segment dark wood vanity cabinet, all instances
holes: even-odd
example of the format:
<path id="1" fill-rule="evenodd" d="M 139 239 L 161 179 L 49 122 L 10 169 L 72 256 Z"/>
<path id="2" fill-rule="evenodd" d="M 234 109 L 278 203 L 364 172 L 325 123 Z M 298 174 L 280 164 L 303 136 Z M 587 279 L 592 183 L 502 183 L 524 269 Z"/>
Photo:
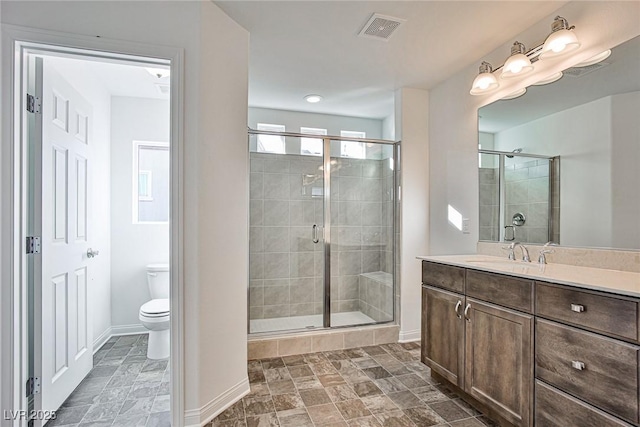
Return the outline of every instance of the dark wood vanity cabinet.
<path id="1" fill-rule="evenodd" d="M 472 397 L 491 408 L 508 421 L 519 426 L 531 426 L 533 382 L 533 316 L 472 299 L 467 297 L 468 307 L 465 334 L 465 382 L 464 390 Z"/>
<path id="2" fill-rule="evenodd" d="M 422 362 L 431 367 L 432 371 L 440 375 L 501 417 L 514 425 L 532 426 L 533 362 L 533 316 L 494 304 L 493 300 L 521 301 L 521 297 L 512 295 L 509 288 L 500 289 L 500 280 L 491 276 L 487 288 L 493 289 L 485 294 L 473 290 L 475 286 L 481 286 L 482 276 L 466 277 L 466 286 L 472 283 L 471 293 L 474 297 L 469 296 L 470 287 L 465 288 L 465 275 L 463 269 L 423 261 L 422 316 Z M 433 277 L 428 274 L 433 271 L 438 273 Z M 531 293 L 528 289 L 529 301 L 530 306 Z M 461 292 L 451 292 L 452 288 Z M 519 287 L 517 293 L 523 292 Z"/>
<path id="3" fill-rule="evenodd" d="M 428 322 L 423 317 L 422 328 L 422 343 L 421 356 L 422 362 L 430 366 L 432 370 L 459 387 L 463 387 L 464 369 L 464 343 L 465 335 L 464 330 L 465 324 L 461 314 L 464 307 L 464 296 L 428 286 L 422 286 L 422 313 L 428 313 Z"/>
<path id="4" fill-rule="evenodd" d="M 463 397 L 481 406 L 502 425 L 552 427 L 577 427 L 640 426 L 640 299 L 545 282 L 535 282 L 527 279 L 423 261 L 422 314 L 422 360 L 432 371 L 455 385 Z"/>

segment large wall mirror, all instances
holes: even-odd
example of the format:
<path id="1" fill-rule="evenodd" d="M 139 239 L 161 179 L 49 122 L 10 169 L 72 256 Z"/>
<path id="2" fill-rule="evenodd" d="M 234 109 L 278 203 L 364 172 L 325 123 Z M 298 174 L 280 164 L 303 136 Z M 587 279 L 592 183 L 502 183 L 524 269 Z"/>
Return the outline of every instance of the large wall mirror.
<path id="1" fill-rule="evenodd" d="M 592 65 L 565 70 L 562 78 L 550 84 L 528 87 L 525 95 L 514 99 L 498 101 L 479 109 L 480 241 L 517 241 L 537 244 L 550 241 L 567 246 L 631 249 L 640 250 L 640 35 L 614 48 L 610 56 L 601 62 Z"/>

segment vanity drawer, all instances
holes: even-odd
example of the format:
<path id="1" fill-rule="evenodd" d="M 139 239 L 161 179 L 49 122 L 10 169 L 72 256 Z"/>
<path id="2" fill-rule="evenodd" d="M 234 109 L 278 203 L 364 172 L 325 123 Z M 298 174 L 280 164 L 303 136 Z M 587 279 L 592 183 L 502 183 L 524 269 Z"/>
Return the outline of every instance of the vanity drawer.
<path id="1" fill-rule="evenodd" d="M 465 285 L 465 269 L 463 268 L 435 263 L 426 261 L 422 261 L 422 281 L 424 284 L 447 289 L 460 293 L 464 293 Z"/>
<path id="2" fill-rule="evenodd" d="M 558 320 L 605 334 L 638 342 L 638 302 L 628 299 L 617 298 L 563 287 L 536 282 L 536 315 Z"/>
<path id="3" fill-rule="evenodd" d="M 536 377 L 600 408 L 633 423 L 638 423 L 638 399 L 639 383 L 638 358 L 640 347 L 549 321 L 536 320 L 536 332 L 535 369 Z"/>
<path id="4" fill-rule="evenodd" d="M 630 425 L 588 405 L 539 381 L 536 381 L 535 392 L 535 427 L 630 427 Z"/>
<path id="5" fill-rule="evenodd" d="M 466 295 L 472 297 L 529 313 L 533 313 L 533 281 L 515 278 L 507 276 L 471 270 L 467 270 L 466 283 Z"/>

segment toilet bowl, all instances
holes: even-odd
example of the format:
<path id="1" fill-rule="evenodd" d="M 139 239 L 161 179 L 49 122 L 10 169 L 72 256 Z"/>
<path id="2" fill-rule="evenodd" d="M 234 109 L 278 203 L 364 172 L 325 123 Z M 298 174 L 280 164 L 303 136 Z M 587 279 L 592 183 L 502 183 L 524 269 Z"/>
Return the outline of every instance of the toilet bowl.
<path id="1" fill-rule="evenodd" d="M 170 353 L 170 312 L 169 289 L 169 264 L 149 264 L 147 267 L 147 281 L 150 293 L 152 299 L 141 306 L 139 313 L 139 319 L 143 326 L 149 330 L 149 338 L 148 343 L 147 358 L 152 359 L 165 359 L 169 357 Z"/>

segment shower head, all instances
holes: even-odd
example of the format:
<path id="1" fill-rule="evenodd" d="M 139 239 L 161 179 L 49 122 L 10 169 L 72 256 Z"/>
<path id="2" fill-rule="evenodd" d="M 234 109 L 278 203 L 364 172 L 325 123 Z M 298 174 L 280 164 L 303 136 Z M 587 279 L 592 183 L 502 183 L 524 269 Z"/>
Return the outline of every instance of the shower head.
<path id="1" fill-rule="evenodd" d="M 513 150 L 512 153 L 520 153 L 522 152 L 522 148 L 517 148 Z M 511 158 L 515 157 L 512 155 L 507 155 L 506 157 Z"/>

